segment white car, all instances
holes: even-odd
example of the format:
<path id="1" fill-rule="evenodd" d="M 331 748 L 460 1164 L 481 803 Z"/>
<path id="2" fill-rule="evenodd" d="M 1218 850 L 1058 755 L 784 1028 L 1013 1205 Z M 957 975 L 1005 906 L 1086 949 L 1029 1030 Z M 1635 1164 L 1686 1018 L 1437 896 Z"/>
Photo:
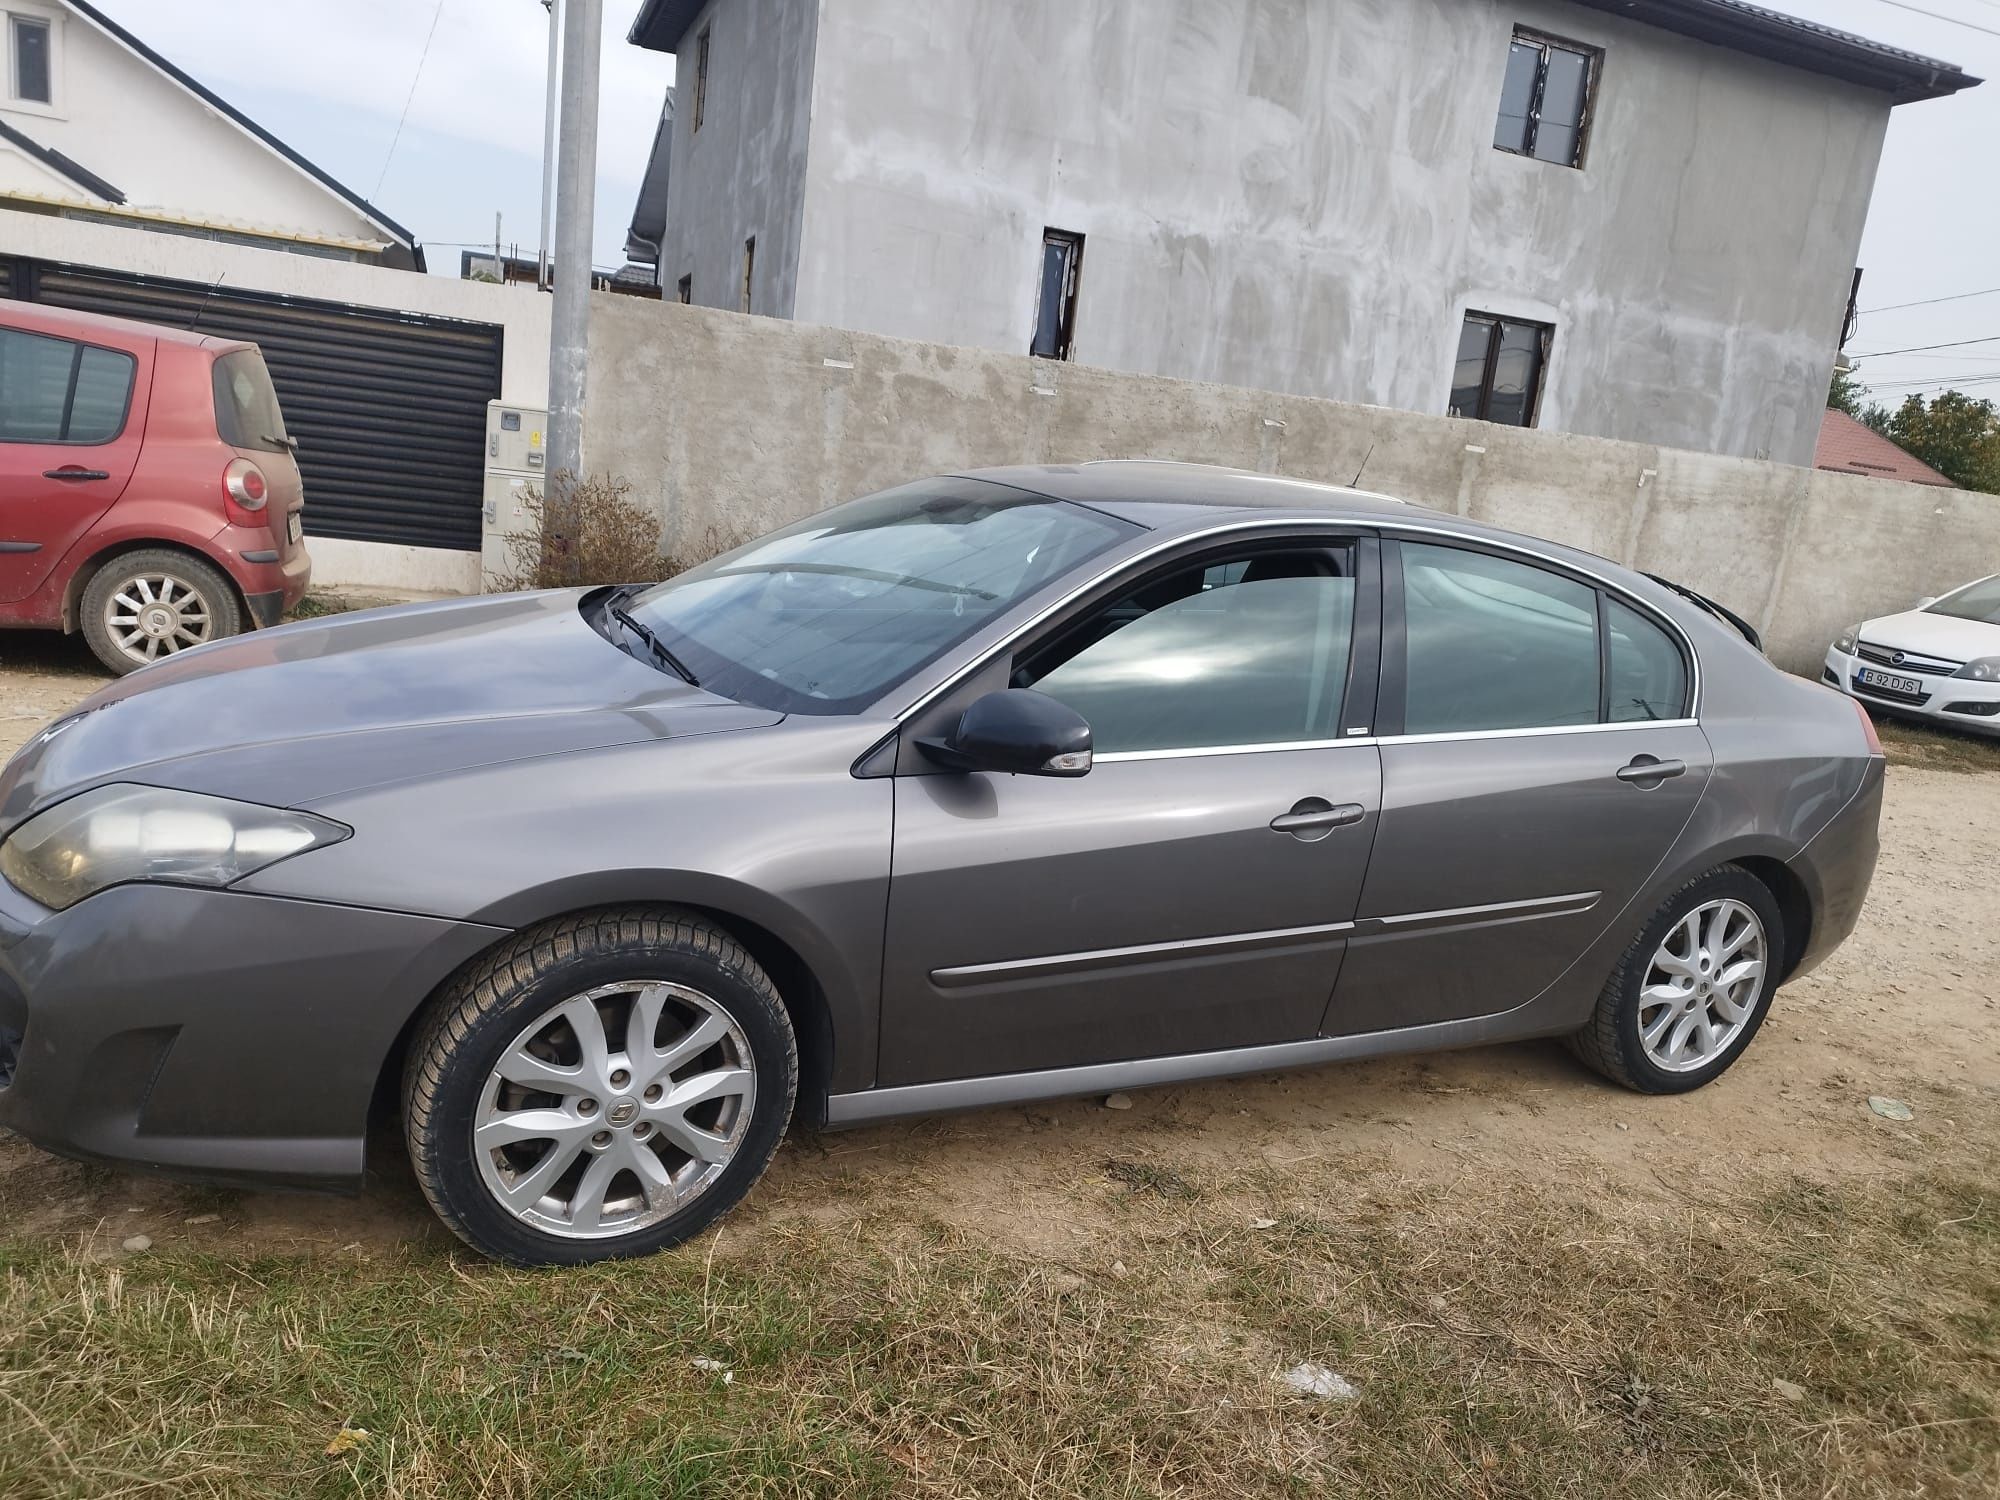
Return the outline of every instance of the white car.
<path id="1" fill-rule="evenodd" d="M 1966 585 L 1938 599 L 1923 602 L 1910 611 L 1872 619 L 1843 631 L 1827 652 L 1822 679 L 1875 709 L 1979 732 L 2000 735 L 2000 573 Z"/>

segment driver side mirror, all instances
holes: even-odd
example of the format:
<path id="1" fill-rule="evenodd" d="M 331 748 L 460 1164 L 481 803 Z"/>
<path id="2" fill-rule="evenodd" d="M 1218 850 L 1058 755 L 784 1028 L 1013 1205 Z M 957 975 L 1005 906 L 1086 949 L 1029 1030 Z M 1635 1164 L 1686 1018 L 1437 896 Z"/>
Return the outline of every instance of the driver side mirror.
<path id="1" fill-rule="evenodd" d="M 1087 775 L 1092 763 L 1092 736 L 1089 724 L 1070 707 L 1033 689 L 1012 688 L 994 691 L 978 699 L 964 711 L 955 729 L 948 736 L 918 739 L 918 748 L 931 760 L 950 769 L 1064 777 Z"/>

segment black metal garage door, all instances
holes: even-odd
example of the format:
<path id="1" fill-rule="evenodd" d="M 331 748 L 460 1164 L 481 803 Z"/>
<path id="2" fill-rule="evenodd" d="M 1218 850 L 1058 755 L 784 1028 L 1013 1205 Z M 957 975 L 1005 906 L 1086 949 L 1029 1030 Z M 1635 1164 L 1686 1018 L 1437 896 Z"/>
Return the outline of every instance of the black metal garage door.
<path id="1" fill-rule="evenodd" d="M 309 535 L 467 550 L 479 550 L 486 404 L 500 395 L 502 328 L 492 325 L 77 266 L 0 258 L 0 295 L 257 341 L 272 374 L 304 478 Z"/>

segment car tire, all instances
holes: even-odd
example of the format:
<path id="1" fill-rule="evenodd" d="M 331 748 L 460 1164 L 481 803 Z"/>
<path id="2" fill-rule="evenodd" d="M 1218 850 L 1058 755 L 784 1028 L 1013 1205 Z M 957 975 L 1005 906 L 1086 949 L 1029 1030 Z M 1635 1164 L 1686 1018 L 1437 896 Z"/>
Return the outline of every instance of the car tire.
<path id="1" fill-rule="evenodd" d="M 245 620 L 235 587 L 219 569 L 204 560 L 176 550 L 157 548 L 124 553 L 99 568 L 83 591 L 80 608 L 82 634 L 101 663 L 119 676 L 192 647 L 241 633 Z M 126 619 L 132 623 L 121 631 L 118 621 Z"/>
<path id="2" fill-rule="evenodd" d="M 1572 1051 L 1591 1068 L 1627 1088 L 1654 1095 L 1687 1092 L 1714 1080 L 1738 1058 L 1760 1028 L 1780 979 L 1785 945 L 1782 915 L 1767 885 L 1741 867 L 1728 864 L 1692 879 L 1663 903 L 1624 952 L 1601 993 L 1589 1024 L 1566 1039 Z M 1740 970 L 1754 948 L 1760 966 L 1752 976 Z"/>
<path id="3" fill-rule="evenodd" d="M 524 931 L 462 973 L 435 998 L 412 1043 L 404 1073 L 404 1135 L 418 1182 L 434 1210 L 461 1239 L 487 1256 L 522 1265 L 575 1264 L 650 1254 L 696 1235 L 735 1205 L 767 1168 L 789 1121 L 799 1083 L 796 1038 L 783 1001 L 767 974 L 741 945 L 714 924 L 676 908 L 629 907 L 564 918 Z"/>

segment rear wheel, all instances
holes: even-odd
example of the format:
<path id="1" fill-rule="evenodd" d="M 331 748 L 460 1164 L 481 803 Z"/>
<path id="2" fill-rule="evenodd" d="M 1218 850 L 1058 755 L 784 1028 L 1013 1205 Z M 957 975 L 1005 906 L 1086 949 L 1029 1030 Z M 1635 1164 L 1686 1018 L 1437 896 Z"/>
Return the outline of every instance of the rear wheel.
<path id="1" fill-rule="evenodd" d="M 148 549 L 121 555 L 100 568 L 87 585 L 80 605 L 83 635 L 101 662 L 120 676 L 186 649 L 240 633 L 244 618 L 234 588 L 220 571 L 206 561 L 169 549 Z"/>
<path id="2" fill-rule="evenodd" d="M 1761 1025 L 1779 980 L 1784 938 L 1781 914 L 1767 886 L 1737 866 L 1724 866 L 1690 881 L 1664 903 L 1626 951 L 1603 990 L 1589 1024 L 1569 1039 L 1572 1050 L 1594 1069 L 1629 1088 L 1648 1093 L 1675 1093 L 1695 1089 L 1720 1075 L 1741 1055 Z"/>
<path id="3" fill-rule="evenodd" d="M 708 922 L 670 909 L 630 908 L 565 919 L 525 932 L 446 988 L 413 1046 L 405 1078 L 405 1131 L 416 1175 L 434 1209 L 459 1236 L 486 1254 L 523 1264 L 569 1264 L 651 1253 L 696 1234 L 738 1202 L 769 1163 L 789 1119 L 797 1086 L 796 1046 L 788 1015 L 767 974 L 732 938 Z"/>

